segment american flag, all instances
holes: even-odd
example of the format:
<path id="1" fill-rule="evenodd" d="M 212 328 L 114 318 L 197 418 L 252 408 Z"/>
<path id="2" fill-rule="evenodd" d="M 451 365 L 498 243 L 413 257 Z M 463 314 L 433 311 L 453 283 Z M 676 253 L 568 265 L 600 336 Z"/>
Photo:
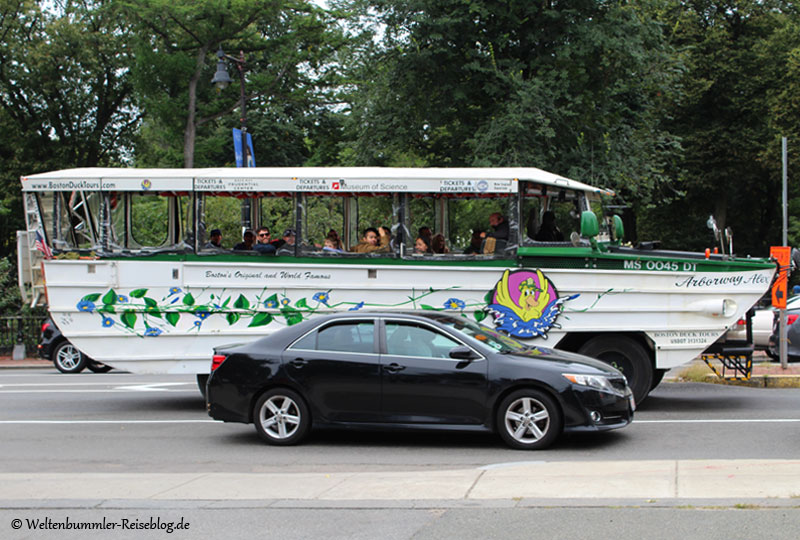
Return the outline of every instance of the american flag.
<path id="1" fill-rule="evenodd" d="M 35 236 L 35 248 L 40 251 L 44 254 L 45 259 L 52 259 L 53 257 L 52 251 L 46 242 L 43 236 L 38 229 Z"/>

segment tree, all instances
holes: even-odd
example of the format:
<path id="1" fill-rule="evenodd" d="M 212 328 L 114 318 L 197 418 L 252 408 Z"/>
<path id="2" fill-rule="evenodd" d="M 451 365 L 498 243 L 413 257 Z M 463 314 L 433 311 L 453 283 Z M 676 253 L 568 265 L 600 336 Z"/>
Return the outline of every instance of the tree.
<path id="1" fill-rule="evenodd" d="M 665 95 L 673 94 L 678 70 L 660 27 L 636 4 L 582 0 L 547 2 L 477 0 L 472 2 L 428 0 L 378 0 L 367 3 L 378 12 L 386 29 L 381 48 L 371 53 L 359 67 L 358 80 L 374 82 L 354 91 L 349 132 L 352 142 L 347 159 L 360 164 L 393 164 L 400 156 L 411 156 L 430 166 L 535 166 L 616 189 L 634 202 L 645 204 L 658 194 L 661 185 L 670 182 L 669 164 L 680 151 L 676 140 L 660 125 Z"/>
<path id="2" fill-rule="evenodd" d="M 800 44 L 798 33 L 789 26 L 791 18 L 780 2 L 699 0 L 692 2 L 675 1 L 661 14 L 668 27 L 674 30 L 669 38 L 684 57 L 687 69 L 682 81 L 686 96 L 669 111 L 669 129 L 682 139 L 685 155 L 683 166 L 685 173 L 675 185 L 686 197 L 650 213 L 652 224 L 660 224 L 657 231 L 667 245 L 685 248 L 708 248 L 714 240 L 704 223 L 712 213 L 721 228 L 732 227 L 737 252 L 765 256 L 769 245 L 779 243 L 780 146 L 777 120 L 790 112 L 791 105 L 779 97 L 781 88 L 785 88 L 787 66 L 791 63 L 791 51 Z"/>
<path id="3" fill-rule="evenodd" d="M 131 31 L 113 1 L 97 0 L 58 2 L 48 11 L 32 0 L 0 0 L 0 122 L 3 132 L 0 148 L 3 190 L 0 213 L 8 217 L 0 227 L 0 256 L 12 251 L 14 230 L 24 228 L 19 175 L 63 168 L 102 165 L 123 162 L 129 157 L 133 133 L 138 126 L 139 114 L 132 100 L 133 88 L 129 79 L 130 50 L 127 46 Z"/>
<path id="4" fill-rule="evenodd" d="M 304 132 L 298 128 L 320 98 L 318 90 L 335 77 L 335 66 L 330 60 L 345 41 L 325 10 L 305 1 L 272 2 L 268 0 L 125 0 L 124 4 L 131 16 L 136 18 L 144 36 L 137 44 L 136 82 L 146 117 L 137 151 L 139 163 L 174 167 L 180 154 L 184 167 L 199 165 L 212 166 L 231 162 L 230 127 L 239 127 L 239 121 L 232 121 L 232 113 L 238 106 L 239 85 L 217 94 L 210 84 L 217 58 L 213 54 L 221 45 L 232 55 L 245 54 L 246 97 L 249 125 L 253 133 L 264 132 L 263 145 L 280 150 L 274 154 L 256 154 L 257 164 L 286 160 L 296 163 L 307 157 L 292 149 L 305 149 Z M 176 152 L 175 140 L 183 140 L 181 153 Z M 202 147 L 200 158 L 195 157 L 195 145 Z M 214 121 L 226 119 L 224 128 Z"/>

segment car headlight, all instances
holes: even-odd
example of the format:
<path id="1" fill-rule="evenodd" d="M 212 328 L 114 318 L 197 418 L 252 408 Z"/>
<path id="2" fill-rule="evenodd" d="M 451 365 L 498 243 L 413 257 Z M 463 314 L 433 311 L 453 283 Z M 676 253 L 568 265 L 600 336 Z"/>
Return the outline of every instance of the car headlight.
<path id="1" fill-rule="evenodd" d="M 574 384 L 575 384 L 592 388 L 605 392 L 621 395 L 621 392 L 613 386 L 607 377 L 598 375 L 576 374 L 563 374 L 561 375 Z"/>

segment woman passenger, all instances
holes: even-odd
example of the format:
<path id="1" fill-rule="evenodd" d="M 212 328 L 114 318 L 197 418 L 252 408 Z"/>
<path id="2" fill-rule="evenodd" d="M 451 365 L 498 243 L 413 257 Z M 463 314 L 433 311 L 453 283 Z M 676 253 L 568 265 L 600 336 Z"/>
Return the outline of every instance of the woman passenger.
<path id="1" fill-rule="evenodd" d="M 423 236 L 419 236 L 415 241 L 414 248 L 414 254 L 427 254 L 431 253 L 430 245 L 427 238 Z"/>

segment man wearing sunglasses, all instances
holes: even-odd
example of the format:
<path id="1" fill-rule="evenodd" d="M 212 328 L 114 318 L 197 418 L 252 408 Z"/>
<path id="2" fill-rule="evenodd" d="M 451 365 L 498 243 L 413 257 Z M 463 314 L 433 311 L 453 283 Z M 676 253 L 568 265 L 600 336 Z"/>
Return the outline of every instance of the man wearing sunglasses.
<path id="1" fill-rule="evenodd" d="M 256 234 L 257 242 L 253 249 L 262 254 L 274 254 L 276 251 L 276 247 L 271 242 L 271 235 L 268 227 L 263 226 L 257 229 Z"/>

